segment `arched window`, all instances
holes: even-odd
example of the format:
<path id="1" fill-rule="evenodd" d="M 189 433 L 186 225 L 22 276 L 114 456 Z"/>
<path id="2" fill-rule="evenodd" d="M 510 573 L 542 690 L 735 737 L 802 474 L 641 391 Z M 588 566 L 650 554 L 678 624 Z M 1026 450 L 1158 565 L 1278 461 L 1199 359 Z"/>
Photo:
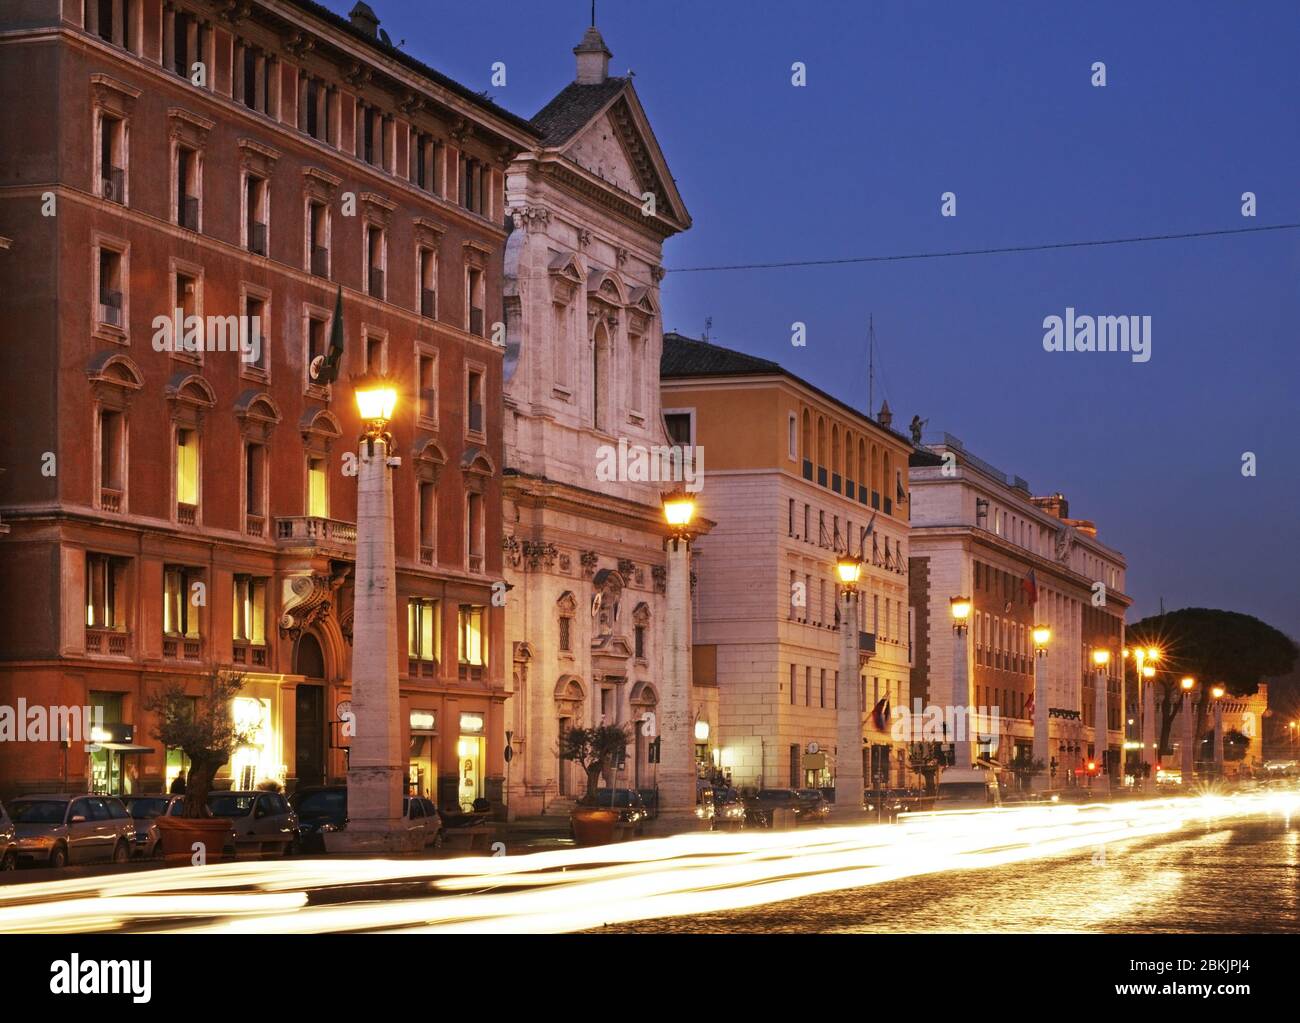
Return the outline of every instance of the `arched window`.
<path id="1" fill-rule="evenodd" d="M 871 447 L 871 478 L 872 500 L 873 506 L 878 506 L 879 502 L 879 494 L 881 490 L 881 475 L 880 452 L 878 447 L 874 444 Z"/>
<path id="2" fill-rule="evenodd" d="M 828 439 L 825 419 L 819 416 L 817 427 L 817 445 L 818 483 L 826 486 L 828 446 Z"/>
<path id="3" fill-rule="evenodd" d="M 802 435 L 801 448 L 803 461 L 811 462 L 812 456 L 811 452 L 812 438 L 811 418 L 810 413 L 807 409 L 804 409 L 802 415 L 802 422 L 801 431 Z"/>

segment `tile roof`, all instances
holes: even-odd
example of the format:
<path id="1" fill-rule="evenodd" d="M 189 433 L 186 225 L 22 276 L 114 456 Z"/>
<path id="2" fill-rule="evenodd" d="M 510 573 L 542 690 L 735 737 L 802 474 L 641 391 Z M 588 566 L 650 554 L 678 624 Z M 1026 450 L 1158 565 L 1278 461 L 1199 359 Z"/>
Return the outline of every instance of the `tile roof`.
<path id="1" fill-rule="evenodd" d="M 681 335 L 674 331 L 663 334 L 663 347 L 660 370 L 661 379 L 732 376 L 780 375 L 804 387 L 859 419 L 870 422 L 876 429 L 888 434 L 912 448 L 911 441 L 890 427 L 885 427 L 869 414 L 817 387 L 775 362 Z"/>
<path id="2" fill-rule="evenodd" d="M 792 375 L 776 362 L 752 356 L 703 341 L 687 337 L 674 332 L 664 333 L 661 363 L 661 378 L 719 375 Z"/>
<path id="3" fill-rule="evenodd" d="M 543 145 L 547 147 L 561 146 L 585 126 L 597 112 L 605 106 L 628 82 L 627 77 L 609 77 L 603 83 L 589 85 L 571 82 L 531 119 L 531 125 L 541 133 Z"/>

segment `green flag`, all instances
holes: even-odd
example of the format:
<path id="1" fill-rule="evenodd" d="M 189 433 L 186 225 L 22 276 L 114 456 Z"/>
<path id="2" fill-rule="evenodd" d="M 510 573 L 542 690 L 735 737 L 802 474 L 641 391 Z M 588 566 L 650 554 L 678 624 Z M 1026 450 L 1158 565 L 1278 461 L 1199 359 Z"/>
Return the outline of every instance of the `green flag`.
<path id="1" fill-rule="evenodd" d="M 340 284 L 337 294 L 328 351 L 314 373 L 315 382 L 319 384 L 330 384 L 337 380 L 344 348 L 344 332 L 342 302 L 342 292 Z"/>

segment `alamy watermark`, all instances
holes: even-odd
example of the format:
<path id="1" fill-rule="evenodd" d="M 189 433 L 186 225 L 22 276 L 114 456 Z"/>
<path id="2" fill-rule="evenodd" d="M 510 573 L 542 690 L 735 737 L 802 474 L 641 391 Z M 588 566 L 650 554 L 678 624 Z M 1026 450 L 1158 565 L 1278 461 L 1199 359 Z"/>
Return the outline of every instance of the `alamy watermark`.
<path id="1" fill-rule="evenodd" d="M 0 705 L 0 742 L 29 742 L 62 741 L 90 743 L 95 742 L 95 732 L 103 729 L 104 707 L 97 706 L 28 705 L 26 699 L 19 697 L 16 706 Z"/>
<path id="2" fill-rule="evenodd" d="M 703 447 L 686 445 L 629 445 L 627 438 L 620 438 L 616 446 L 605 444 L 597 448 L 596 479 L 601 482 L 648 482 L 681 484 L 687 492 L 696 493 L 702 489 L 704 472 Z"/>
<path id="3" fill-rule="evenodd" d="M 152 344 L 155 351 L 196 353 L 201 352 L 239 352 L 243 362 L 254 364 L 261 362 L 261 316 L 225 316 L 209 315 L 203 318 L 193 314 L 186 315 L 178 306 L 171 317 L 160 315 L 154 318 Z"/>
<path id="4" fill-rule="evenodd" d="M 1076 315 L 1074 307 L 1066 307 L 1065 316 L 1049 315 L 1043 321 L 1043 349 L 1049 352 L 1130 352 L 1133 363 L 1145 363 L 1151 358 L 1152 322 L 1151 315 L 1106 316 Z"/>

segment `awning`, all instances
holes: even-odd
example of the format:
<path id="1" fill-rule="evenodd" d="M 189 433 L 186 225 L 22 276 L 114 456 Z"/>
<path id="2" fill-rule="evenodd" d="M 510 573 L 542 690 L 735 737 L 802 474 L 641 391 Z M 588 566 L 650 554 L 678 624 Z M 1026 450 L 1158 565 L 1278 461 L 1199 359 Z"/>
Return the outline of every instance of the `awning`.
<path id="1" fill-rule="evenodd" d="M 129 753 L 152 753 L 156 751 L 152 748 L 126 743 L 121 743 L 105 742 L 101 743 L 91 744 L 87 746 L 87 751 L 94 752 L 101 750 L 105 750 Z"/>

